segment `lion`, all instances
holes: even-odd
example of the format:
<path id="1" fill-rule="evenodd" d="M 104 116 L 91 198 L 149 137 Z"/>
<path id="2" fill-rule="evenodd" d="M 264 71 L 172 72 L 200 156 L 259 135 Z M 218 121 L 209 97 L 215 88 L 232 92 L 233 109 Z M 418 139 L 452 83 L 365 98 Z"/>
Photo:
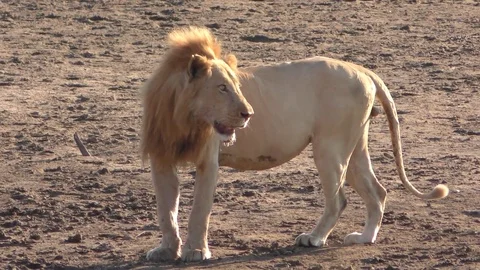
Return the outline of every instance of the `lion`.
<path id="1" fill-rule="evenodd" d="M 394 102 L 386 85 L 374 72 L 355 64 L 324 57 L 316 57 L 284 63 L 239 69 L 234 54 L 222 55 L 220 44 L 208 29 L 200 27 L 187 27 L 172 31 L 168 37 L 169 47 L 158 68 L 143 87 L 143 102 L 144 106 L 141 147 L 143 159 L 150 161 L 160 229 L 163 234 L 161 245 L 147 252 L 147 259 L 154 261 L 172 260 L 180 258 L 184 261 L 199 261 L 211 258 L 207 240 L 209 222 L 219 166 L 226 166 L 240 170 L 261 170 L 278 166 L 294 158 L 311 143 L 313 148 L 313 156 L 325 197 L 325 211 L 311 232 L 299 235 L 295 241 L 298 246 L 323 246 L 347 203 L 344 191 L 345 180 L 366 202 L 367 216 L 363 232 L 349 233 L 344 240 L 345 244 L 374 243 L 382 221 L 387 191 L 378 181 L 373 171 L 368 149 L 368 134 L 370 119 L 379 112 L 374 106 L 375 97 L 379 100 L 388 121 L 397 171 L 404 186 L 416 196 L 425 199 L 439 199 L 447 196 L 449 191 L 445 185 L 437 185 L 429 194 L 421 193 L 408 181 L 404 167 L 398 117 Z M 179 179 L 176 168 L 190 163 L 196 166 L 194 201 L 188 225 L 188 235 L 182 247 L 177 219 L 179 203 Z"/>

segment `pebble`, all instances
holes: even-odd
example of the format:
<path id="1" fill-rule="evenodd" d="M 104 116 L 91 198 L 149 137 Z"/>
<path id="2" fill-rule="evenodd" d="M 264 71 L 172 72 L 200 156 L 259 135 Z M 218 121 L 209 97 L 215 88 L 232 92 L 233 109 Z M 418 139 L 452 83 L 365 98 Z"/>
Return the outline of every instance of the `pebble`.
<path id="1" fill-rule="evenodd" d="M 71 243 L 81 243 L 83 239 L 83 236 L 82 235 L 78 233 L 78 234 L 73 235 L 68 237 L 68 240 L 67 238 L 66 242 Z"/>

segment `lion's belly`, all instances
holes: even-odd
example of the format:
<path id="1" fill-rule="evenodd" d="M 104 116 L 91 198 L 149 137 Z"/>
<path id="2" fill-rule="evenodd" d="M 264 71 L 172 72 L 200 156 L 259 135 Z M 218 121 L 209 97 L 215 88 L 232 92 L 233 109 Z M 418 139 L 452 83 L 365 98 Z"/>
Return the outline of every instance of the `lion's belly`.
<path id="1" fill-rule="evenodd" d="M 292 159 L 298 155 L 301 151 L 301 150 L 289 155 L 278 154 L 272 153 L 259 153 L 256 155 L 250 156 L 239 154 L 241 155 L 230 154 L 232 153 L 221 152 L 219 156 L 219 162 L 220 166 L 225 166 L 240 170 L 263 170 L 275 167 L 280 165 Z M 303 150 L 308 144 L 308 143 L 303 146 L 299 148 Z"/>
<path id="2" fill-rule="evenodd" d="M 260 155 L 256 157 L 251 157 L 235 156 L 231 154 L 225 153 L 220 153 L 219 158 L 219 162 L 220 166 L 225 166 L 233 168 L 239 170 L 263 170 L 275 167 L 280 165 L 287 161 L 280 161 L 271 156 Z"/>
<path id="3" fill-rule="evenodd" d="M 292 159 L 301 153 L 310 142 L 311 138 L 306 132 L 295 134 L 283 134 L 283 136 L 262 136 L 259 134 L 241 134 L 237 134 L 237 141 L 233 146 L 227 147 L 222 147 L 219 156 L 219 162 L 220 166 L 225 166 L 241 170 L 263 170 L 278 166 Z"/>

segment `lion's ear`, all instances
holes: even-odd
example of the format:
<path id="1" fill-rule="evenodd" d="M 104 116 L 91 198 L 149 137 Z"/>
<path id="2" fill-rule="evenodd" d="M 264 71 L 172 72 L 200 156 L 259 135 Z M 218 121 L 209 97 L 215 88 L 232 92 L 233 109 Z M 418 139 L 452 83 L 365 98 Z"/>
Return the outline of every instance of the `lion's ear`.
<path id="1" fill-rule="evenodd" d="M 237 68 L 237 64 L 238 62 L 236 56 L 232 54 L 228 54 L 225 59 L 225 61 L 232 69 L 236 70 Z"/>
<path id="2" fill-rule="evenodd" d="M 191 80 L 199 76 L 199 75 L 202 71 L 207 69 L 209 66 L 208 60 L 206 57 L 196 54 L 191 56 L 191 58 L 188 65 L 188 69 L 187 72 L 190 79 Z"/>

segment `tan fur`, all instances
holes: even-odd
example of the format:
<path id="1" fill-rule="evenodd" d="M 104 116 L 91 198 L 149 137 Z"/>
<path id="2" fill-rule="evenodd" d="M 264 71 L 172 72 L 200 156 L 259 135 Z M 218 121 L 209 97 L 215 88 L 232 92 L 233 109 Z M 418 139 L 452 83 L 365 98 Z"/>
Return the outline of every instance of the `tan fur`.
<path id="1" fill-rule="evenodd" d="M 365 201 L 367 216 L 363 232 L 356 232 L 346 235 L 344 244 L 374 243 L 382 222 L 387 192 L 377 179 L 373 171 L 368 148 L 368 131 L 370 119 L 379 114 L 380 109 L 373 107 L 376 97 L 380 102 L 388 121 L 397 170 L 404 186 L 415 195 L 424 199 L 439 199 L 448 195 L 448 187 L 439 184 L 429 193 L 421 193 L 408 181 L 403 162 L 399 121 L 394 102 L 386 85 L 375 73 L 358 65 L 324 57 L 317 57 L 268 66 L 253 67 L 242 70 L 237 70 L 237 59 L 232 55 L 221 58 L 221 48 L 209 32 L 201 27 L 174 31 L 169 37 L 171 47 L 165 56 L 160 67 L 144 88 L 144 113 L 142 151 L 144 159 L 150 156 L 162 240 L 161 245 L 147 252 L 147 258 L 154 261 L 175 259 L 180 256 L 184 261 L 197 261 L 211 258 L 207 238 L 209 221 L 219 166 L 226 166 L 241 170 L 254 170 L 267 169 L 283 164 L 298 155 L 308 144 L 312 144 L 313 157 L 325 197 L 325 212 L 310 233 L 300 234 L 295 241 L 300 246 L 323 246 L 347 203 L 343 186 L 346 180 Z M 179 178 L 176 173 L 176 166 L 185 162 L 193 162 L 196 166 L 194 200 L 188 226 L 187 242 L 182 243 L 177 220 L 179 203 Z M 252 105 L 257 115 L 252 118 L 249 128 L 244 129 L 253 113 Z M 238 128 L 236 143 L 231 131 Z M 219 144 L 223 139 L 224 147 Z"/>

